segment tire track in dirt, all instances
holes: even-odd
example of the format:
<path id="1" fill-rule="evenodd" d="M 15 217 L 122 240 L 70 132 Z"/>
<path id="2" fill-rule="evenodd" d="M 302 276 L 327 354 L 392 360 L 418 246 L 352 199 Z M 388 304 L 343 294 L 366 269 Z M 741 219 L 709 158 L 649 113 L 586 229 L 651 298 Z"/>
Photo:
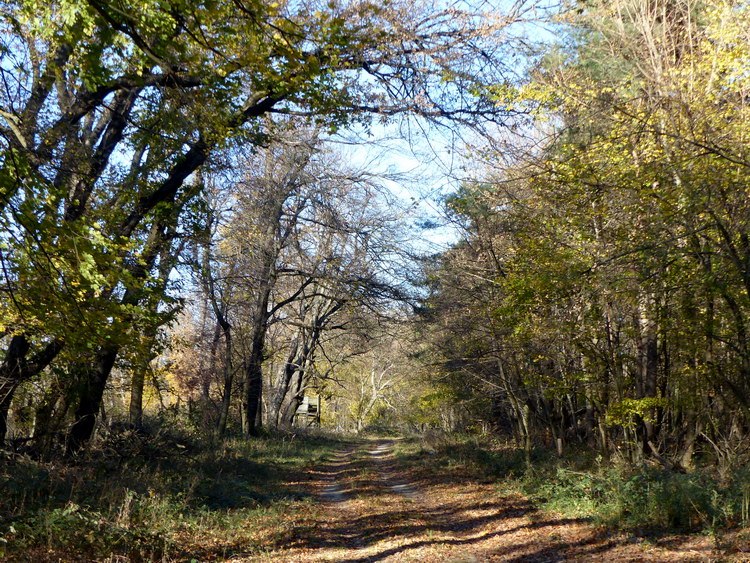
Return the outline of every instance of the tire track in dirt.
<path id="1" fill-rule="evenodd" d="M 322 470 L 324 487 L 320 495 L 321 499 L 325 502 L 338 504 L 346 501 L 352 491 L 345 489 L 342 483 L 343 477 L 351 472 L 352 461 L 351 458 L 358 446 L 354 444 L 335 453 L 332 460 L 325 465 Z"/>
<path id="2" fill-rule="evenodd" d="M 382 442 L 368 452 L 375 466 L 380 479 L 390 490 L 403 497 L 411 501 L 417 501 L 421 499 L 421 495 L 414 485 L 400 477 L 395 466 L 393 452 L 394 442 Z"/>

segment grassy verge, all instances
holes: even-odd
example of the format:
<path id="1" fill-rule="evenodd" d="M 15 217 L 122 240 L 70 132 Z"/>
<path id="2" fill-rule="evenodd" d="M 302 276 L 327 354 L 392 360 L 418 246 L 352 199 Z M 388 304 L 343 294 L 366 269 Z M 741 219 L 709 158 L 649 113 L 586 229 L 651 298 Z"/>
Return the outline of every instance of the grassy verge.
<path id="1" fill-rule="evenodd" d="M 731 476 L 723 481 L 708 468 L 684 474 L 649 466 L 637 467 L 607 462 L 585 454 L 574 454 L 561 459 L 544 450 L 534 451 L 531 465 L 527 466 L 523 452 L 490 439 L 467 436 L 432 436 L 400 442 L 397 452 L 402 463 L 421 468 L 425 471 L 444 472 L 458 467 L 477 478 L 495 480 L 503 491 L 520 493 L 535 500 L 541 508 L 567 516 L 588 518 L 594 523 L 617 529 L 656 532 L 700 532 L 719 535 L 728 530 L 750 525 L 750 466 L 737 467 Z"/>
<path id="2" fill-rule="evenodd" d="M 27 458 L 6 459 L 0 466 L 0 558 L 18 561 L 98 560 L 165 561 L 189 561 L 261 554 L 290 539 L 317 507 L 305 489 L 304 469 L 326 457 L 342 444 L 336 440 L 322 436 L 275 435 L 249 440 L 232 440 L 215 447 L 157 437 L 144 438 L 128 432 L 111 437 L 73 464 L 40 463 Z"/>

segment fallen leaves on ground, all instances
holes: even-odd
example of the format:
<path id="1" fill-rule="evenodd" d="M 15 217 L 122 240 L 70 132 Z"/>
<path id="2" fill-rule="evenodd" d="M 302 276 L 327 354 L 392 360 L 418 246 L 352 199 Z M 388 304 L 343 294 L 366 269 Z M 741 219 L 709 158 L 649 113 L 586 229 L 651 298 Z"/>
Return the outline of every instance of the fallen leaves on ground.
<path id="1" fill-rule="evenodd" d="M 304 514 L 283 543 L 275 542 L 275 549 L 252 560 L 288 562 L 310 561 L 367 562 L 379 561 L 462 562 L 493 561 L 540 562 L 565 561 L 750 561 L 750 554 L 735 549 L 734 554 L 720 553 L 713 538 L 697 535 L 671 535 L 648 539 L 624 533 L 614 533 L 593 526 L 586 521 L 540 511 L 528 499 L 504 493 L 493 483 L 478 481 L 458 467 L 439 471 L 397 466 L 389 448 L 376 455 L 373 449 L 388 442 L 364 442 L 344 450 L 331 461 L 309 470 L 302 480 L 320 496 L 334 484 L 343 495 L 344 501 L 322 501 L 321 509 Z M 398 494 L 405 486 L 411 494 Z"/>

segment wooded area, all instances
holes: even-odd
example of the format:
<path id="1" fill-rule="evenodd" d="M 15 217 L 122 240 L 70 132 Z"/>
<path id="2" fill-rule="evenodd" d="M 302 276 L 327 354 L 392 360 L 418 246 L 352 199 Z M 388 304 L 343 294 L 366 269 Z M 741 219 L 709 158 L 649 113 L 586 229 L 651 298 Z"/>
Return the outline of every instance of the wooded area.
<path id="1" fill-rule="evenodd" d="M 487 177 L 463 186 L 447 203 L 467 235 L 464 241 L 436 259 L 432 271 L 427 330 L 434 334 L 448 373 L 460 389 L 487 396 L 495 425 L 513 432 L 519 444 L 543 440 L 551 444 L 584 443 L 604 454 L 618 452 L 634 463 L 650 456 L 670 468 L 692 469 L 696 447 L 727 470 L 746 460 L 750 397 L 750 359 L 747 333 L 750 281 L 748 162 L 748 7 L 721 2 L 618 2 L 588 6 L 568 16 L 573 28 L 570 47 L 545 54 L 529 85 L 502 94 L 510 101 L 523 97 L 537 119 L 547 117 L 552 134 L 541 148 L 535 138 L 531 150 L 508 163 L 489 154 Z"/>
<path id="2" fill-rule="evenodd" d="M 553 6 L 536 2 L 326 1 L 209 0 L 55 1 L 5 1 L 0 12 L 0 437 L 6 457 L 75 464 L 118 432 L 147 437 L 177 429 L 214 447 L 235 436 L 252 442 L 267 431 L 291 428 L 304 397 L 319 397 L 319 424 L 336 432 L 469 433 L 487 441 L 509 440 L 531 468 L 543 449 L 563 458 L 572 452 L 635 471 L 652 466 L 679 475 L 706 471 L 735 495 L 725 510 L 727 526 L 750 518 L 750 6 L 735 0 L 574 0 Z M 438 147 L 435 156 L 463 162 L 452 193 L 438 202 L 443 217 L 421 217 L 418 193 L 409 201 L 392 188 L 404 178 L 372 165 L 353 144 L 384 136 L 387 130 L 413 146 Z M 437 252 L 424 241 L 437 219 L 452 241 Z"/>
<path id="3" fill-rule="evenodd" d="M 513 15 L 476 26 L 476 14 L 409 3 L 381 6 L 368 3 L 306 5 L 229 2 L 120 4 L 94 2 L 6 4 L 3 14 L 3 344 L 0 432 L 5 439 L 9 412 L 14 425 L 10 441 L 31 439 L 33 448 L 44 456 L 62 441 L 70 455 L 89 442 L 103 411 L 105 392 L 116 389 L 129 395 L 128 423 L 142 426 L 144 385 L 155 383 L 153 371 L 168 370 L 183 383 L 184 403 L 201 399 L 204 421 L 222 436 L 231 414 L 240 417 L 242 434 L 254 435 L 261 421 L 264 364 L 277 353 L 278 384 L 262 418 L 272 426 L 289 416 L 314 373 L 330 371 L 348 355 L 367 352 L 361 345 L 341 346 L 317 368 L 312 361 L 333 326 L 352 339 L 368 336 L 393 300 L 402 300 L 396 255 L 408 250 L 398 243 L 397 211 L 370 173 L 349 168 L 321 139 L 350 124 L 370 127 L 371 117 L 410 114 L 438 124 L 496 119 L 500 113 L 481 89 L 499 79 L 499 68 L 476 66 L 497 49 L 498 33 Z M 180 330 L 194 346 L 180 346 Z"/>

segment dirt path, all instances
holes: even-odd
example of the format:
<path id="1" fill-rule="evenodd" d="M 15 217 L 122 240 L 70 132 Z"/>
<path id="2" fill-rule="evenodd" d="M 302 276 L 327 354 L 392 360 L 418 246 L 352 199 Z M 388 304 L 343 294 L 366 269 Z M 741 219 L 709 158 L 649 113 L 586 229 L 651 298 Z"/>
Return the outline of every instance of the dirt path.
<path id="1" fill-rule="evenodd" d="M 286 548 L 263 557 L 264 561 L 329 561 L 346 562 L 405 561 L 466 563 L 484 561 L 550 562 L 557 561 L 726 561 L 713 551 L 710 539 L 701 537 L 665 537 L 654 543 L 626 536 L 615 536 L 596 529 L 583 521 L 541 513 L 528 501 L 520 497 L 501 494 L 495 484 L 472 481 L 456 470 L 440 478 L 400 467 L 393 456 L 393 441 L 361 442 L 339 452 L 332 460 L 310 474 L 312 483 L 323 504 L 320 511 L 311 511 L 309 523 L 298 530 L 293 541 Z"/>

